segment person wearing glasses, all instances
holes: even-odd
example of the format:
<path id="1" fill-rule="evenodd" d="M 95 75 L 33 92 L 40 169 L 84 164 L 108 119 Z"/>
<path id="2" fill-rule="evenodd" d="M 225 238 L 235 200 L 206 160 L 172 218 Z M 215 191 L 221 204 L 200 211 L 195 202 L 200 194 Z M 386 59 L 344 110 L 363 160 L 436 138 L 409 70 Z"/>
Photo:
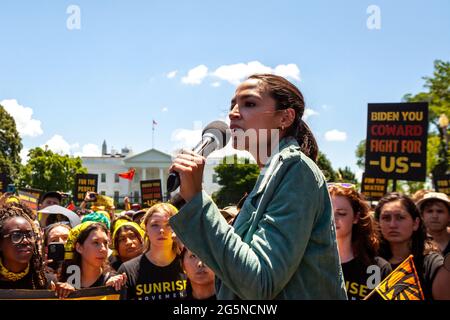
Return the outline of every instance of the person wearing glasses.
<path id="1" fill-rule="evenodd" d="M 206 158 L 187 150 L 178 155 L 169 170 L 180 174 L 180 195 L 186 202 L 178 214 L 170 218 L 170 223 L 181 241 L 212 269 L 218 279 L 216 287 L 218 300 L 270 300 L 274 299 L 295 300 L 334 300 L 347 299 L 337 247 L 331 202 L 325 178 L 315 162 L 318 154 L 318 146 L 310 129 L 302 119 L 305 108 L 303 96 L 296 86 L 282 77 L 270 74 L 260 74 L 251 76 L 238 86 L 232 99 L 229 113 L 232 148 L 251 152 L 261 171 L 255 186 L 245 201 L 233 225 L 229 225 L 212 199 L 202 188 L 202 177 Z"/>
<path id="2" fill-rule="evenodd" d="M 379 245 L 379 237 L 375 226 L 375 222 L 369 212 L 369 207 L 363 196 L 356 191 L 355 185 L 346 183 L 329 183 L 328 187 L 331 197 L 336 227 L 337 240 L 348 297 L 351 300 L 362 300 L 386 277 L 391 273 L 392 269 L 389 263 L 382 258 L 377 256 Z"/>
<path id="3" fill-rule="evenodd" d="M 45 273 L 43 261 L 42 257 L 39 252 L 37 241 L 37 231 L 35 226 L 29 215 L 20 208 L 12 204 L 3 206 L 0 210 L 0 289 L 48 289 L 50 286 L 51 277 Z"/>

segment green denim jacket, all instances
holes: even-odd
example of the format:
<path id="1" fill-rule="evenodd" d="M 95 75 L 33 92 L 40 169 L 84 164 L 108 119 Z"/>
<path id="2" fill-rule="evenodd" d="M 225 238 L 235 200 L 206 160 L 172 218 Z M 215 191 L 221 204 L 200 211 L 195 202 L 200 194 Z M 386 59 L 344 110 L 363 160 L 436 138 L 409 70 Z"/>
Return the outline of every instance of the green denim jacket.
<path id="1" fill-rule="evenodd" d="M 216 273 L 216 291 L 218 299 L 227 300 L 237 299 L 256 300 L 287 299 L 306 300 L 347 299 L 342 271 L 339 258 L 331 203 L 324 176 L 314 162 L 302 153 L 295 139 L 288 138 L 280 141 L 279 152 L 272 156 L 270 160 L 259 176 L 254 188 L 246 200 L 233 226 L 227 224 L 216 205 L 204 191 L 200 192 L 174 216 L 170 220 L 170 224 L 181 241 Z"/>

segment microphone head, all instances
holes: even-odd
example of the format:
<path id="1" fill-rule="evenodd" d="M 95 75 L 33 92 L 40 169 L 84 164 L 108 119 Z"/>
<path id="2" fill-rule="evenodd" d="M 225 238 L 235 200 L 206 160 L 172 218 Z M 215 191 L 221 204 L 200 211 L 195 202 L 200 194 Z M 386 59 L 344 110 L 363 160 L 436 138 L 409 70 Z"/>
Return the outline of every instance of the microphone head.
<path id="1" fill-rule="evenodd" d="M 220 149 L 226 146 L 229 141 L 231 137 L 229 129 L 229 127 L 225 122 L 217 120 L 210 123 L 205 127 L 202 133 L 202 137 L 206 134 L 212 135 L 216 141 L 217 145 L 216 150 Z"/>

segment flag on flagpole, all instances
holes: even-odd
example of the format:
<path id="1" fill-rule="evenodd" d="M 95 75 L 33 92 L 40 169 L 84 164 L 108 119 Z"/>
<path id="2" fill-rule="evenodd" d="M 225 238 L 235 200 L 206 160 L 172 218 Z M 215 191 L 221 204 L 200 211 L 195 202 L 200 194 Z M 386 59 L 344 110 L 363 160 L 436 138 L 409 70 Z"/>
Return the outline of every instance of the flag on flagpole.
<path id="1" fill-rule="evenodd" d="M 424 296 L 416 269 L 414 263 L 412 254 L 401 264 L 383 281 L 363 300 L 368 300 L 374 293 L 378 293 L 384 300 L 424 300 Z"/>
<path id="2" fill-rule="evenodd" d="M 157 125 L 158 124 L 153 118 L 153 125 Z"/>
<path id="3" fill-rule="evenodd" d="M 133 180 L 135 174 L 135 170 L 136 169 L 132 168 L 127 172 L 123 173 L 119 173 L 118 176 L 124 179 L 131 180 L 129 181 Z"/>

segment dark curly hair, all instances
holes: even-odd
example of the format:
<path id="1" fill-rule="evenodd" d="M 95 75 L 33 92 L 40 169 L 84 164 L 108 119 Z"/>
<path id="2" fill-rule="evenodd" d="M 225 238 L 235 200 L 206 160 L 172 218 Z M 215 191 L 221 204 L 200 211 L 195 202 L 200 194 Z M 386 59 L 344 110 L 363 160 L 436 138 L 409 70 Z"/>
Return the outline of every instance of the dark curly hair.
<path id="1" fill-rule="evenodd" d="M 33 253 L 30 262 L 30 272 L 32 275 L 32 283 L 33 289 L 46 289 L 48 286 L 47 279 L 45 275 L 45 270 L 42 256 L 39 250 L 38 240 L 33 245 Z M 3 235 L 4 227 L 5 223 L 9 220 L 15 218 L 20 217 L 26 220 L 32 227 L 34 232 L 39 236 L 39 232 L 30 216 L 30 209 L 26 210 L 22 209 L 22 206 L 19 206 L 15 203 L 3 205 L 0 209 L 0 234 Z M 4 258 L 2 252 L 0 252 L 0 255 L 2 259 Z"/>

